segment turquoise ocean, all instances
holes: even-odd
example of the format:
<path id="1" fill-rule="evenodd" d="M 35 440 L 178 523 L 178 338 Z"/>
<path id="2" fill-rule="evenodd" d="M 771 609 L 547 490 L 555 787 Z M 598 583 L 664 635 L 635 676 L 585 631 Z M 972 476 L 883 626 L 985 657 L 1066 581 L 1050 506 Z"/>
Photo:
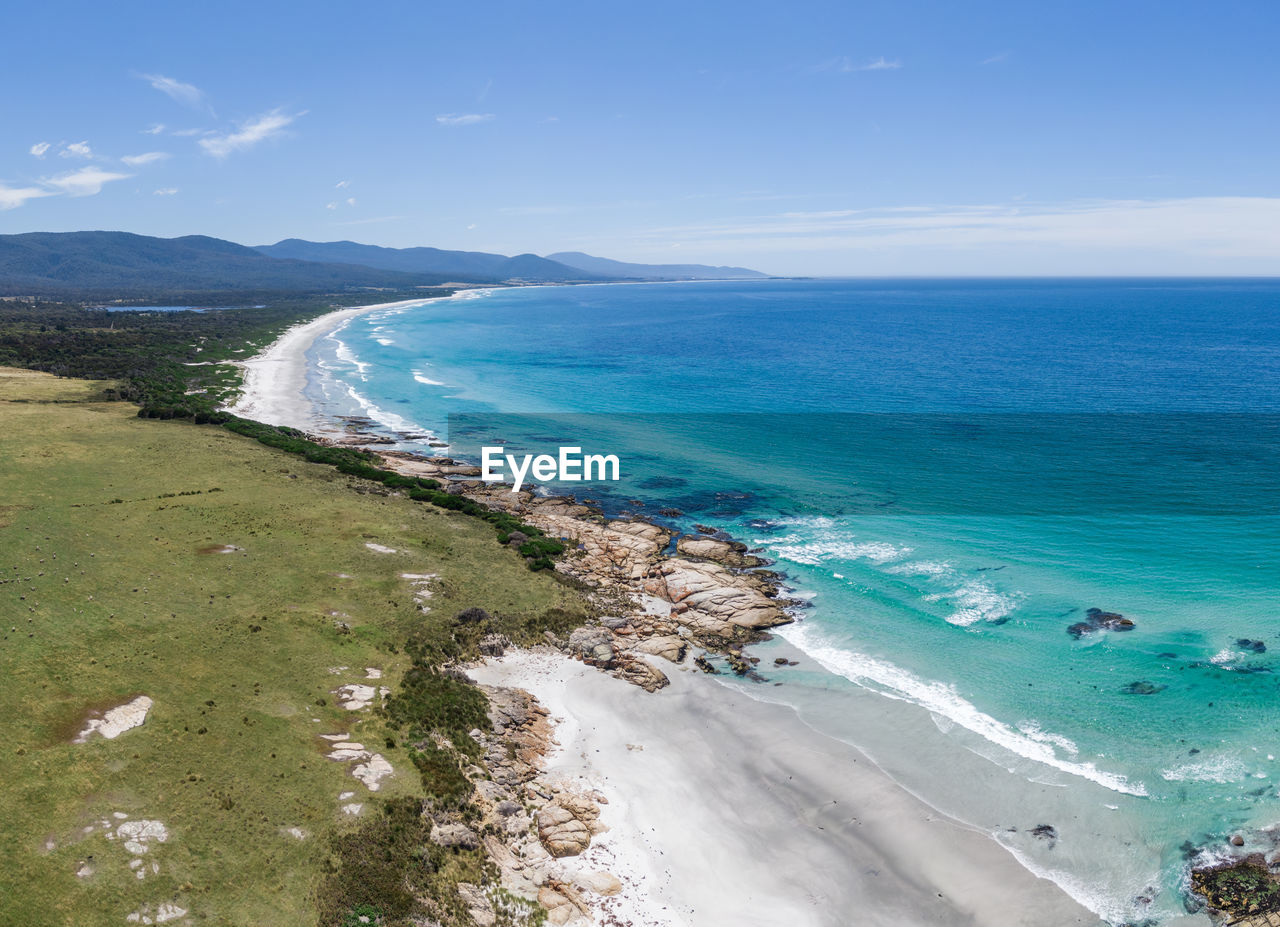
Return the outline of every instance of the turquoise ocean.
<path id="1" fill-rule="evenodd" d="M 1187 865 L 1213 857 L 1236 832 L 1263 853 L 1277 849 L 1269 830 L 1280 818 L 1280 281 L 1136 280 L 785 280 L 501 289 L 362 315 L 312 345 L 308 394 L 323 414 L 367 416 L 409 448 L 438 453 L 416 434 L 449 435 L 455 454 L 496 433 L 512 445 L 572 444 L 622 458 L 622 483 L 575 489 L 614 511 L 636 511 L 686 530 L 714 527 L 763 550 L 805 606 L 758 654 L 767 683 L 716 677 L 756 698 L 792 705 L 804 723 L 860 747 L 907 789 L 938 809 L 992 834 L 1028 868 L 1055 881 L 1111 923 L 1208 923 L 1183 905 Z M 1091 607 L 1125 615 L 1133 630 L 1084 629 Z M 800 664 L 774 672 L 777 654 Z"/>

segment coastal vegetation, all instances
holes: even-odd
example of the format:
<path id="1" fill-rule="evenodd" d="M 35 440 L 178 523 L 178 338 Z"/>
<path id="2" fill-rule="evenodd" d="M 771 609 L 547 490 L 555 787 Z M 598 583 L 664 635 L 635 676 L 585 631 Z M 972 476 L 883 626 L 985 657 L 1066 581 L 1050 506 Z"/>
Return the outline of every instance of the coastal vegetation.
<path id="1" fill-rule="evenodd" d="M 182 908 L 208 923 L 340 924 L 367 916 L 388 925 L 428 914 L 444 923 L 469 923 L 456 884 L 485 884 L 484 851 L 427 841 L 431 808 L 467 816 L 469 787 L 461 769 L 479 757 L 469 731 L 484 719 L 483 695 L 446 670 L 492 634 L 518 643 L 577 626 L 588 612 L 578 593 L 495 542 L 495 526 L 409 498 L 436 489 L 387 477 L 377 481 L 272 444 L 296 440 L 285 432 L 150 420 L 119 399 L 133 381 L 89 381 L 8 370 L 0 379 L 0 426 L 5 438 L 0 591 L 6 603 L 0 662 L 9 684 L 0 697 L 6 723 L 0 775 L 14 785 L 0 799 L 4 838 L 14 851 L 0 876 L 0 922 L 111 924 Z M 144 695 L 150 708 L 143 724 L 112 739 L 96 735 L 75 743 L 89 721 Z M 366 788 L 353 762 L 330 757 L 349 742 L 385 761 L 393 772 Z M 142 327 L 139 373 L 167 362 L 163 319 Z M 382 685 L 390 691 L 384 710 L 353 696 Z M 348 470 L 365 466 L 361 452 L 343 448 Z"/>

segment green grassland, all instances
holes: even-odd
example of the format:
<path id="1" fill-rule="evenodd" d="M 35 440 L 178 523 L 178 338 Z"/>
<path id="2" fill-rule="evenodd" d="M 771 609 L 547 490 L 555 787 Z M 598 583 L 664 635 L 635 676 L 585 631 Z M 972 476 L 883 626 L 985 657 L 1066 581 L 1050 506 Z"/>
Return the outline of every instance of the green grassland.
<path id="1" fill-rule="evenodd" d="M 142 419 L 130 403 L 100 401 L 103 384 L 0 369 L 0 825 L 0 924 L 125 924 L 128 913 L 170 901 L 190 912 L 174 924 L 314 925 L 321 886 L 342 865 L 341 840 L 379 812 L 381 798 L 422 796 L 423 782 L 384 717 L 342 709 L 332 691 L 342 684 L 364 682 L 366 666 L 380 669 L 393 689 L 410 662 L 403 647 L 409 638 L 450 641 L 454 614 L 474 606 L 493 614 L 493 626 L 517 638 L 584 612 L 578 595 L 497 543 L 493 526 L 399 496 L 213 426 Z M 350 775 L 350 765 L 326 759 L 322 734 L 345 733 L 384 755 L 397 770 L 375 797 Z M 117 813 L 165 823 L 170 836 L 145 853 L 145 878 L 137 879 L 121 840 L 108 840 L 100 823 Z M 155 701 L 146 723 L 116 738 L 71 742 L 90 712 L 116 706 L 142 693 Z M 424 615 L 401 573 L 438 574 Z M 361 816 L 343 815 L 339 794 L 350 791 L 366 806 Z M 376 553 L 368 542 L 398 551 Z"/>

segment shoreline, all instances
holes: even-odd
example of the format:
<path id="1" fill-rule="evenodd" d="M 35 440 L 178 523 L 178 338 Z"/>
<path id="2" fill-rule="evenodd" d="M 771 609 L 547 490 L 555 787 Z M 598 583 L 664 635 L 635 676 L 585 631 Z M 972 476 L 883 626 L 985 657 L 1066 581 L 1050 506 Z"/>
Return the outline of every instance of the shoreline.
<path id="1" fill-rule="evenodd" d="M 371 312 L 423 304 L 457 298 L 458 293 L 446 296 L 340 308 L 289 328 L 258 354 L 235 364 L 244 372 L 239 398 L 224 409 L 232 414 L 272 425 L 314 430 L 324 423 L 316 410 L 304 395 L 308 375 L 306 355 L 314 343 L 351 319 Z"/>
<path id="2" fill-rule="evenodd" d="M 601 821 L 608 829 L 566 867 L 566 879 L 605 867 L 622 882 L 623 892 L 598 902 L 598 913 L 638 927 L 681 927 L 705 924 L 791 923 L 799 927 L 844 927 L 854 910 L 860 925 L 1097 925 L 1098 918 L 1051 883 L 1023 868 L 990 836 L 941 814 L 906 792 L 854 747 L 811 729 L 788 707 L 756 701 L 688 667 L 670 671 L 671 685 L 652 695 L 609 679 L 604 673 L 552 651 L 513 651 L 468 671 L 481 684 L 522 689 L 533 695 L 550 713 L 559 747 L 548 755 L 541 778 L 604 795 Z"/>
<path id="3" fill-rule="evenodd" d="M 863 923 L 1013 924 L 1042 923 L 1096 925 L 1100 919 L 1055 884 L 1026 868 L 990 834 L 950 818 L 910 793 L 850 744 L 807 727 L 793 709 L 752 699 L 700 674 L 687 645 L 711 647 L 746 665 L 740 648 L 766 628 L 784 621 L 777 582 L 754 573 L 728 542 L 682 537 L 675 558 L 662 555 L 671 539 L 665 530 L 638 520 L 601 523 L 593 510 L 560 498 L 500 492 L 475 480 L 479 470 L 442 458 L 383 452 L 384 464 L 403 473 L 452 481 L 463 494 L 490 507 L 510 509 L 551 536 L 572 537 L 586 548 L 586 556 L 562 562 L 560 569 L 585 580 L 610 614 L 631 615 L 619 625 L 593 629 L 588 645 L 554 642 L 577 656 L 520 652 L 471 672 L 480 682 L 526 690 L 562 721 L 554 733 L 564 741 L 545 769 L 549 779 L 583 778 L 608 796 L 600 819 L 613 830 L 588 847 L 580 863 L 607 857 L 628 890 L 592 903 L 593 919 L 625 911 L 633 923 L 665 927 L 704 922 L 675 917 L 676 911 L 725 913 L 750 900 L 728 923 L 750 923 L 767 903 L 778 909 L 769 922 L 785 919 L 816 925 L 847 923 L 849 905 L 858 909 Z M 313 431 L 325 424 L 304 396 L 307 349 L 327 332 L 361 313 L 435 300 L 414 300 L 337 310 L 293 328 L 245 365 L 243 393 L 230 412 Z M 730 608 L 703 610 L 686 591 L 709 586 L 734 598 Z M 651 745 L 643 763 L 631 755 L 638 739 Z M 653 792 L 654 781 L 667 781 L 671 793 Z M 635 684 L 622 686 L 593 665 Z M 593 655 L 605 645 L 607 660 Z"/>

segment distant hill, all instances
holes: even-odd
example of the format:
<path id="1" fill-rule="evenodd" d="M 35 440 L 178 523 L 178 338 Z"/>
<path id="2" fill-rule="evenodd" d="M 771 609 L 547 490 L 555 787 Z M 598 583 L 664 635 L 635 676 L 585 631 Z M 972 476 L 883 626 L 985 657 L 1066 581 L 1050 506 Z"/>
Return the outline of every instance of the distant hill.
<path id="1" fill-rule="evenodd" d="M 531 254 L 513 256 L 422 247 L 401 249 L 379 247 L 347 241 L 322 243 L 291 239 L 257 249 L 202 235 L 163 239 L 122 232 L 88 231 L 83 232 L 0 235 L 0 295 L 26 295 L 56 298 L 149 298 L 163 295 L 208 293 L 333 292 L 371 288 L 404 290 L 450 282 L 493 284 L 506 282 L 553 283 L 620 280 L 763 279 L 764 274 L 743 268 L 696 265 L 652 265 L 624 263 L 577 253 L 565 253 L 546 258 Z"/>
<path id="2" fill-rule="evenodd" d="M 600 275 L 531 254 L 523 254 L 512 257 L 482 252 L 452 251 L 428 247 L 417 247 L 400 249 L 367 245 L 349 241 L 329 242 L 313 242 L 297 239 L 288 239 L 272 245 L 260 246 L 256 250 L 268 256 L 318 262 L 337 262 L 401 272 L 433 274 L 450 281 L 484 282 L 517 281 L 546 283 L 603 279 Z"/>
<path id="3" fill-rule="evenodd" d="M 277 259 L 238 244 L 204 236 L 162 239 L 121 232 L 89 231 L 83 232 L 0 235 L 0 295 L 85 296 L 98 293 L 124 297 L 145 296 L 164 292 L 251 291 L 325 292 L 368 287 L 405 289 L 444 282 L 446 277 L 424 273 L 408 274 L 355 265 Z"/>
<path id="4" fill-rule="evenodd" d="M 623 262 L 594 256 L 579 252 L 561 252 L 546 256 L 551 260 L 582 271 L 616 279 L 623 278 L 653 280 L 745 279 L 763 279 L 769 275 L 747 268 L 723 266 L 719 267 L 696 264 L 644 264 Z"/>

